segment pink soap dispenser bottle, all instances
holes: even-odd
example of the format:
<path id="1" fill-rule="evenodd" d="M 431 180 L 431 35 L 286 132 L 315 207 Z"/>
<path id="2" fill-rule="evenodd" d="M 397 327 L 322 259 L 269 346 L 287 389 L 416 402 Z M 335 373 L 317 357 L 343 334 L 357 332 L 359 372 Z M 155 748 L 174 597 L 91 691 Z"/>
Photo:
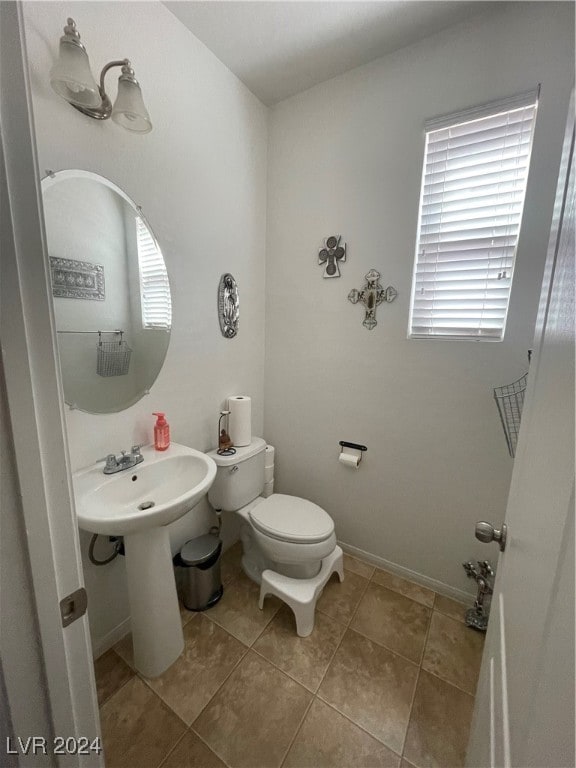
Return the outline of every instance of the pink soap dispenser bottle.
<path id="1" fill-rule="evenodd" d="M 158 417 L 154 429 L 154 443 L 156 451 L 164 451 L 170 446 L 170 428 L 168 423 L 165 418 L 165 413 L 161 412 L 155 412 L 152 414 Z"/>

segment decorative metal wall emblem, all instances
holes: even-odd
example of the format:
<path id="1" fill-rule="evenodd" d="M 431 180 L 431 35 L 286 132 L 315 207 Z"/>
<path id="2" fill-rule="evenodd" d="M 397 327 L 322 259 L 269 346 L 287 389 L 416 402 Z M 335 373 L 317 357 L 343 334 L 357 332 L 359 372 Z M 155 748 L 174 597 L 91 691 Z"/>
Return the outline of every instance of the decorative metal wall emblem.
<path id="1" fill-rule="evenodd" d="M 50 261 L 53 297 L 62 298 L 85 299 L 101 301 L 105 299 L 104 266 L 82 261 L 51 257 Z"/>
<path id="2" fill-rule="evenodd" d="M 383 302 L 391 302 L 398 296 L 396 289 L 391 286 L 383 289 L 379 282 L 381 276 L 378 271 L 372 269 L 365 275 L 366 283 L 364 287 L 359 291 L 356 289 L 351 290 L 347 298 L 354 304 L 361 302 L 366 306 L 365 318 L 363 324 L 367 329 L 371 330 L 377 325 L 376 316 L 376 308 Z"/>
<path id="3" fill-rule="evenodd" d="M 238 331 L 239 317 L 239 295 L 236 281 L 230 273 L 225 273 L 220 280 L 218 291 L 218 307 L 220 327 L 222 335 L 226 338 L 232 338 L 237 335 Z"/>
<path id="4" fill-rule="evenodd" d="M 325 239 L 325 247 L 320 250 L 318 256 L 318 262 L 320 265 L 324 264 L 325 268 L 323 278 L 337 278 L 341 276 L 338 262 L 346 262 L 346 244 L 340 245 L 341 235 L 333 235 Z"/>

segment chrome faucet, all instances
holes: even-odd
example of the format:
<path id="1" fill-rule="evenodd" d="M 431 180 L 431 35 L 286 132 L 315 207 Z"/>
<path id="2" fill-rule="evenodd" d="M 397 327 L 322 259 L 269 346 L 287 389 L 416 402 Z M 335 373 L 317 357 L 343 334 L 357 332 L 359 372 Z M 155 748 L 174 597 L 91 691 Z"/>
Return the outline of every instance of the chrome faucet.
<path id="1" fill-rule="evenodd" d="M 118 457 L 114 454 L 110 454 L 97 461 L 105 461 L 105 465 L 103 471 L 104 474 L 113 474 L 133 467 L 142 462 L 144 458 L 140 451 L 142 445 L 133 445 L 130 454 L 127 454 L 126 451 L 121 451 L 121 455 Z"/>

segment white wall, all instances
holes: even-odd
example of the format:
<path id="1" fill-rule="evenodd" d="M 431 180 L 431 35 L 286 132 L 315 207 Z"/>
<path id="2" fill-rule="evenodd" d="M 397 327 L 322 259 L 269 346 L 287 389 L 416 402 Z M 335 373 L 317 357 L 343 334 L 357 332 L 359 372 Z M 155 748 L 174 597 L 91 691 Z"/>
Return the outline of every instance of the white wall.
<path id="1" fill-rule="evenodd" d="M 149 396 L 122 413 L 95 416 L 77 411 L 68 412 L 69 447 L 73 468 L 85 466 L 109 452 L 152 439 L 153 410 L 166 410 L 174 440 L 205 451 L 215 445 L 218 413 L 229 394 L 249 393 L 254 399 L 253 419 L 255 433 L 263 429 L 264 299 L 267 109 L 159 2 L 94 3 L 26 2 L 24 8 L 39 159 L 41 169 L 81 168 L 107 176 L 141 206 L 162 247 L 172 287 L 173 330 L 166 362 Z M 109 59 L 127 56 L 133 63 L 155 129 L 145 136 L 130 134 L 109 121 L 101 124 L 80 114 L 53 93 L 47 80 L 66 18 L 73 13 L 96 75 Z M 87 562 L 88 536 L 82 536 L 90 620 L 95 650 L 105 646 L 128 613 L 123 559 L 98 569 Z M 239 337 L 228 341 L 221 336 L 216 311 L 217 286 L 222 272 L 231 271 L 239 283 L 242 310 Z M 174 526 L 174 545 L 206 529 L 212 520 L 204 503 Z M 113 99 L 116 91 L 114 70 L 106 79 Z"/>
<path id="2" fill-rule="evenodd" d="M 265 419 L 267 440 L 277 447 L 276 490 L 305 496 L 325 507 L 335 519 L 338 538 L 348 545 L 454 589 L 471 590 L 460 563 L 473 556 L 496 560 L 497 548 L 476 543 L 473 534 L 475 520 L 503 521 L 511 468 L 491 388 L 513 381 L 526 371 L 526 355 L 531 343 L 545 257 L 574 61 L 573 10 L 568 3 L 516 3 L 457 26 L 316 87 L 273 107 L 270 122 L 268 196 Z M 532 89 L 542 83 L 528 191 L 505 340 L 501 343 L 406 340 L 424 143 L 424 120 Z M 370 267 L 382 272 L 382 286 L 393 285 L 400 292 L 395 302 L 377 309 L 378 326 L 371 332 L 362 327 L 363 311 L 346 300 L 351 288 L 360 288 Z M 329 234 L 341 234 L 349 247 L 341 279 L 323 280 L 316 254 Z M 340 438 L 367 444 L 368 451 L 358 472 L 337 464 Z"/>

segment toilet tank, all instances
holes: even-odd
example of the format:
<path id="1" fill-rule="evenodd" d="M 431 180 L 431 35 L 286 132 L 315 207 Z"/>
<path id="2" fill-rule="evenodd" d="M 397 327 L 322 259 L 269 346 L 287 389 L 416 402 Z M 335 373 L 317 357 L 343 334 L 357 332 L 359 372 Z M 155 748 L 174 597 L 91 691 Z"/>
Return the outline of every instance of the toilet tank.
<path id="1" fill-rule="evenodd" d="M 236 453 L 230 456 L 219 455 L 215 449 L 207 454 L 215 461 L 217 468 L 216 478 L 208 493 L 208 498 L 211 504 L 216 510 L 233 511 L 238 510 L 260 495 L 264 489 L 265 441 L 261 438 L 253 437 L 250 445 L 236 448 Z"/>

